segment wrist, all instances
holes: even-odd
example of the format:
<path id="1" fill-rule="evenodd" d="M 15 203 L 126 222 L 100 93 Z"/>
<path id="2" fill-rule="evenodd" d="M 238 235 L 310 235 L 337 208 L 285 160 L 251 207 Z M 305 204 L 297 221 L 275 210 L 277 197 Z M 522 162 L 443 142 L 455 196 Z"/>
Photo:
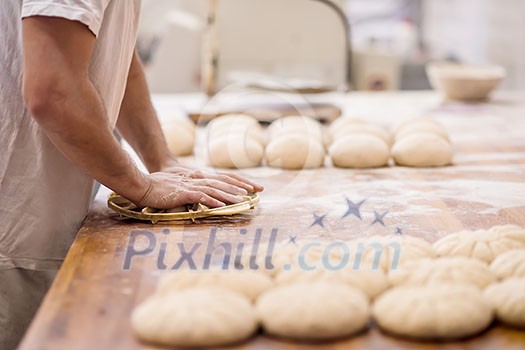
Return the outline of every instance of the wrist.
<path id="1" fill-rule="evenodd" d="M 118 181 L 118 185 L 113 187 L 112 189 L 135 204 L 138 205 L 143 201 L 147 194 L 150 190 L 151 185 L 151 181 L 147 174 L 142 173 L 140 170 L 136 169 L 133 175 L 129 175 L 122 178 Z"/>
<path id="2" fill-rule="evenodd" d="M 148 181 L 148 187 L 147 187 L 145 192 L 139 201 L 135 202 L 134 203 L 138 206 L 144 206 L 152 191 L 153 187 L 153 183 L 149 178 Z"/>

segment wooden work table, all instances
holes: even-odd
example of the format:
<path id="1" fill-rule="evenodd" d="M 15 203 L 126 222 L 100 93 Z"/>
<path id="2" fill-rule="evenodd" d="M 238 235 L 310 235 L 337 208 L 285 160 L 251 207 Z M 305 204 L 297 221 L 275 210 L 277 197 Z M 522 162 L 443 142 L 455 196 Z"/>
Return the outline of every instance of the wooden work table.
<path id="1" fill-rule="evenodd" d="M 266 186 L 257 209 L 230 219 L 209 219 L 195 223 L 160 225 L 121 220 L 105 206 L 104 199 L 98 196 L 35 320 L 23 341 L 21 350 L 60 349 L 154 349 L 138 342 L 132 335 L 129 319 L 132 309 L 152 292 L 159 274 L 159 266 L 170 268 L 180 257 L 179 245 L 189 251 L 197 242 L 202 244 L 194 255 L 196 265 L 202 264 L 211 231 L 216 229 L 216 244 L 227 241 L 234 246 L 239 242 L 251 242 L 258 228 L 263 241 L 268 239 L 272 229 L 277 229 L 279 240 L 319 237 L 323 239 L 348 239 L 364 235 L 399 233 L 421 237 L 431 242 L 447 234 L 463 229 L 487 228 L 496 224 L 511 223 L 525 225 L 525 94 L 499 93 L 490 103 L 470 104 L 444 102 L 433 92 L 399 93 L 332 95 L 317 97 L 338 103 L 349 113 L 387 124 L 411 115 L 426 113 L 442 121 L 449 131 L 455 148 L 455 166 L 434 169 L 415 169 L 396 167 L 368 170 L 349 170 L 330 168 L 298 172 L 261 168 L 241 172 Z M 234 349 L 505 349 L 525 349 L 525 333 L 495 324 L 483 334 L 467 340 L 448 343 L 424 343 L 399 339 L 383 334 L 374 326 L 362 334 L 336 342 L 316 344 L 299 344 L 260 335 Z M 194 101 L 191 97 L 157 96 L 155 102 L 161 112 L 186 101 Z M 130 247 L 138 251 L 149 247 L 153 251 L 147 255 L 133 257 L 129 269 L 125 269 L 125 261 Z M 360 208 L 361 220 L 355 215 L 344 216 L 348 209 L 346 199 L 356 202 L 366 200 Z M 384 215 L 384 226 L 374 221 L 374 212 Z M 314 222 L 314 216 L 326 215 L 321 224 Z M 165 252 L 165 258 L 158 260 L 159 252 Z"/>

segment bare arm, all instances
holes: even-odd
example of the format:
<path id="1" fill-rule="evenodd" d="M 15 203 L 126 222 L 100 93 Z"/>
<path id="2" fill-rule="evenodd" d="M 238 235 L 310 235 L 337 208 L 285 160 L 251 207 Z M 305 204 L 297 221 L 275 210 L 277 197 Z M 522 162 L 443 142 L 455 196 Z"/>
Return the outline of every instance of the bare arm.
<path id="1" fill-rule="evenodd" d="M 246 192 L 240 188 L 232 185 L 219 187 L 201 181 L 176 175 L 172 173 L 161 173 L 145 174 L 141 173 L 113 136 L 100 96 L 89 78 L 89 64 L 95 41 L 93 34 L 83 25 L 77 22 L 51 17 L 31 17 L 23 20 L 24 68 L 24 80 L 23 93 L 26 104 L 32 115 L 52 142 L 72 163 L 103 184 L 138 204 L 162 208 L 168 208 L 187 203 L 200 202 L 213 207 L 220 206 L 227 202 L 235 203 L 241 200 L 236 195 Z"/>
<path id="2" fill-rule="evenodd" d="M 176 162 L 175 157 L 172 156 L 169 151 L 153 106 L 151 102 L 150 95 L 140 59 L 135 52 L 130 68 L 126 90 L 124 98 L 117 123 L 117 127 L 122 136 L 126 139 L 141 158 L 149 171 L 154 172 L 160 171 L 168 165 Z"/>
<path id="3" fill-rule="evenodd" d="M 242 177 L 232 174 L 221 174 L 186 168 L 178 163 L 176 159 L 169 151 L 154 108 L 151 101 L 150 94 L 142 65 L 139 56 L 135 53 L 131 65 L 125 94 L 119 115 L 117 127 L 122 135 L 138 154 L 150 172 L 167 171 L 188 176 L 192 178 L 206 180 L 219 188 L 223 188 L 223 186 L 214 181 L 220 181 L 243 188 L 248 191 L 262 191 L 263 187 Z"/>

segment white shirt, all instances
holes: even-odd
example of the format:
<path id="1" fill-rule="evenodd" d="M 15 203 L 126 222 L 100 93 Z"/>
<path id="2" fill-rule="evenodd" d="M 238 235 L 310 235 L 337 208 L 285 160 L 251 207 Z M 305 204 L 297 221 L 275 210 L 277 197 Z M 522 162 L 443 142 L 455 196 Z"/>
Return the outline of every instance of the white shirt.
<path id="1" fill-rule="evenodd" d="M 97 37 L 90 65 L 90 78 L 102 98 L 110 124 L 115 125 L 123 97 L 137 34 L 140 0 L 0 0 L 0 268 L 11 268 L 16 267 L 39 270 L 59 268 L 89 208 L 94 181 L 68 161 L 49 140 L 24 106 L 22 95 L 22 63 L 21 18 L 38 15 L 57 17 L 78 21 L 86 25 Z"/>

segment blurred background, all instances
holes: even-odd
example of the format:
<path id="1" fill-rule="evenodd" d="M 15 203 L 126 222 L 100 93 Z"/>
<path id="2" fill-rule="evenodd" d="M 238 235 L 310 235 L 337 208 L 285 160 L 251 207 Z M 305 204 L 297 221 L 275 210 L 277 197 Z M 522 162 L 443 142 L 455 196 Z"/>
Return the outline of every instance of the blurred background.
<path id="1" fill-rule="evenodd" d="M 521 0 L 144 0 L 138 43 L 139 52 L 146 65 L 149 83 L 153 93 L 208 92 L 212 93 L 232 84 L 247 86 L 254 85 L 273 88 L 345 89 L 373 91 L 390 90 L 419 90 L 431 88 L 424 70 L 427 62 L 438 60 L 450 60 L 464 63 L 501 65 L 507 70 L 507 76 L 500 88 L 510 90 L 525 89 L 525 1 Z"/>

